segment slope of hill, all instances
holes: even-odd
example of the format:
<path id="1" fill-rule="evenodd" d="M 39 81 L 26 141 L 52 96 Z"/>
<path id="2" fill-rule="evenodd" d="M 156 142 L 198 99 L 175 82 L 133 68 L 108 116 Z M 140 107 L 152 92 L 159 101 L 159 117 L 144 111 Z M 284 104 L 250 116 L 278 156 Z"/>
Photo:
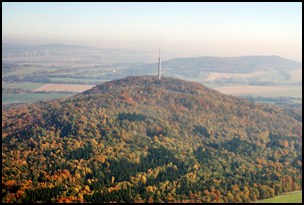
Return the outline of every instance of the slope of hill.
<path id="1" fill-rule="evenodd" d="M 221 94 L 200 84 L 171 78 L 163 78 L 160 82 L 153 75 L 126 78 L 104 83 L 68 99 L 38 103 L 2 110 L 2 202 L 249 202 L 271 197 L 280 193 L 302 188 L 302 110 L 251 102 L 247 100 Z"/>

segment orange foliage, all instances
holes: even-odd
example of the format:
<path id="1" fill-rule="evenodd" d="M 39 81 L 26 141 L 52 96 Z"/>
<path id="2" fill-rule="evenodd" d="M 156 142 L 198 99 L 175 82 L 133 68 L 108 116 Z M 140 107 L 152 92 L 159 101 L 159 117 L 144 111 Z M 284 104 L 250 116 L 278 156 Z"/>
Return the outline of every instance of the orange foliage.
<path id="1" fill-rule="evenodd" d="M 78 198 L 74 196 L 70 196 L 68 197 L 62 197 L 57 200 L 58 203 L 69 203 L 81 201 L 77 199 Z"/>
<path id="2" fill-rule="evenodd" d="M 149 197 L 148 202 L 149 203 L 154 203 L 154 201 L 152 197 Z"/>
<path id="3" fill-rule="evenodd" d="M 67 178 L 71 175 L 70 174 L 69 170 L 65 169 L 64 168 L 63 173 L 66 179 Z"/>
<path id="4" fill-rule="evenodd" d="M 16 183 L 16 180 L 9 180 L 5 182 L 4 181 L 4 185 L 8 188 L 6 189 L 12 189 L 14 185 L 15 187 Z"/>

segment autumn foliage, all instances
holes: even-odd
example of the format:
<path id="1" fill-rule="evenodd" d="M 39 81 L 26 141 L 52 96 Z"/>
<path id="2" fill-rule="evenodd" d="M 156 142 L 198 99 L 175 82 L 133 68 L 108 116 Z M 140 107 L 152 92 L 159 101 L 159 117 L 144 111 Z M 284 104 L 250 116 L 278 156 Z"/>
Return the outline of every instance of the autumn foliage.
<path id="1" fill-rule="evenodd" d="M 170 78 L 163 78 L 159 82 L 153 75 L 152 76 L 130 77 L 101 84 L 83 93 L 70 98 L 22 105 L 15 105 L 2 110 L 2 202 L 23 203 L 39 202 L 50 203 L 92 202 L 96 203 L 107 202 L 147 202 L 151 203 L 164 202 L 252 202 L 260 199 L 272 197 L 284 192 L 302 189 L 302 132 L 301 109 L 284 107 L 251 102 L 247 100 L 225 95 L 199 84 Z"/>

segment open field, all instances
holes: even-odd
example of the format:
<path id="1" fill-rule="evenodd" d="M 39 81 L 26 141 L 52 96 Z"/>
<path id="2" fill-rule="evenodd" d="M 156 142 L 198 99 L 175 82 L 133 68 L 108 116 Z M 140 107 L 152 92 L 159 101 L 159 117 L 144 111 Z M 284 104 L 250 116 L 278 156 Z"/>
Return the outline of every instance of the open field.
<path id="1" fill-rule="evenodd" d="M 4 75 L 7 76 L 16 75 L 20 75 L 33 74 L 35 72 L 43 70 L 43 68 L 35 67 L 24 67 L 13 71 L 6 74 Z M 49 70 L 51 70 L 50 68 Z"/>
<path id="2" fill-rule="evenodd" d="M 213 88 L 225 94 L 241 96 L 239 95 L 250 95 L 266 97 L 282 97 L 286 96 L 293 97 L 298 97 L 302 98 L 302 86 L 256 86 L 245 85 L 241 85 L 237 86 L 225 86 Z"/>
<path id="3" fill-rule="evenodd" d="M 212 72 L 210 73 L 205 81 L 213 81 L 218 79 L 229 78 L 251 78 L 257 76 L 258 76 L 264 73 L 265 72 L 259 71 L 258 72 L 250 73 L 230 73 L 216 72 Z"/>
<path id="4" fill-rule="evenodd" d="M 34 74 L 36 72 L 52 72 L 58 70 L 55 68 L 46 68 L 48 69 L 36 67 L 35 66 L 34 64 L 33 67 L 22 67 L 16 70 L 10 72 L 6 74 L 5 75 L 5 76 L 16 75 L 25 75 Z"/>
<path id="5" fill-rule="evenodd" d="M 2 82 L 2 88 L 20 88 L 28 90 L 33 90 L 38 88 L 44 85 L 45 84 L 35 83 L 8 83 Z"/>
<path id="6" fill-rule="evenodd" d="M 62 91 L 73 92 L 82 92 L 91 88 L 95 86 L 94 85 L 90 85 L 72 84 L 47 84 L 39 88 L 34 90 L 34 92 L 39 92 L 44 91 L 49 92 L 53 91 L 58 92 Z"/>
<path id="7" fill-rule="evenodd" d="M 267 71 L 269 72 L 264 72 L 264 73 L 258 76 L 259 81 L 263 81 L 278 82 L 287 81 L 286 76 L 283 76 L 280 72 L 276 71 Z"/>
<path id="8" fill-rule="evenodd" d="M 302 191 L 294 191 L 296 192 L 292 192 L 280 195 L 276 197 L 268 199 L 260 200 L 255 203 L 302 203 Z"/>
<path id="9" fill-rule="evenodd" d="M 74 94 L 70 94 L 52 93 L 25 93 L 21 94 L 9 93 L 2 93 L 2 104 L 16 103 L 27 102 L 32 102 L 42 100 L 50 100 L 59 98 L 68 97 L 72 96 Z"/>

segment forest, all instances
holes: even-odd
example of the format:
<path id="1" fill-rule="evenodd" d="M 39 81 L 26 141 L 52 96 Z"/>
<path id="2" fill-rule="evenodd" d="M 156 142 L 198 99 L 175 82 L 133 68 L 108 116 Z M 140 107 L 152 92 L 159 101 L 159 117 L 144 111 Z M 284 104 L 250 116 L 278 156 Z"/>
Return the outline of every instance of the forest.
<path id="1" fill-rule="evenodd" d="M 281 193 L 302 189 L 302 108 L 266 104 L 226 95 L 197 83 L 165 77 L 160 81 L 154 76 L 136 76 L 107 82 L 69 98 L 8 106 L 2 109 L 2 203 L 61 202 L 91 202 L 95 203 L 106 202 L 205 202 L 251 202 L 276 196 Z"/>

